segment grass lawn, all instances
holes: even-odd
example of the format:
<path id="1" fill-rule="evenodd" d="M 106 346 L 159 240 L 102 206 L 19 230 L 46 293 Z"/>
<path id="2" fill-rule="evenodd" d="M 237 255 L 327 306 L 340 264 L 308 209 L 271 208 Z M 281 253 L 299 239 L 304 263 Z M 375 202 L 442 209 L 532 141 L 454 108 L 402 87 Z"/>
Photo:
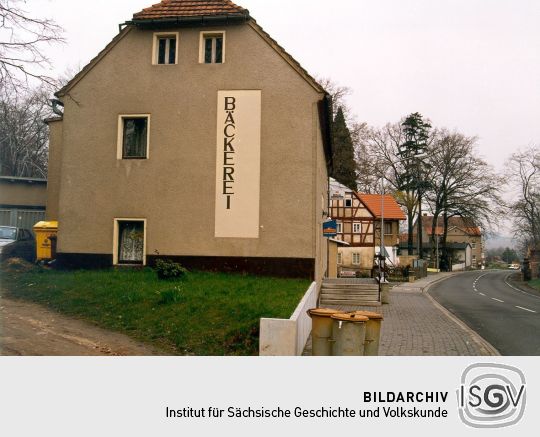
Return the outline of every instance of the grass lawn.
<path id="1" fill-rule="evenodd" d="M 540 290 L 540 279 L 536 279 L 531 281 L 527 284 L 533 288 L 536 288 L 539 292 Z"/>
<path id="2" fill-rule="evenodd" d="M 166 354 L 187 355 L 257 355 L 258 349 L 259 318 L 263 317 L 278 318 L 289 318 L 310 284 L 307 280 L 279 279 L 216 273 L 190 272 L 184 280 L 158 280 L 155 272 L 149 268 L 140 270 L 132 269 L 93 271 L 57 271 L 34 267 L 24 272 L 2 271 L 2 288 L 8 297 L 32 301 L 64 314 L 89 321 L 101 327 L 122 332 L 141 341 L 152 343 Z"/>

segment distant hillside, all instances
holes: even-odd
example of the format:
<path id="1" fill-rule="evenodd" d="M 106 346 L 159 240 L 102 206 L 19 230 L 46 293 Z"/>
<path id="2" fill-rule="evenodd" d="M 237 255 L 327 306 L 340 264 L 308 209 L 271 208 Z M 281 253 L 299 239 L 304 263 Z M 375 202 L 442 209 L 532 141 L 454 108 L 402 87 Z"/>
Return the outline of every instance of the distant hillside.
<path id="1" fill-rule="evenodd" d="M 499 235 L 489 237 L 486 241 L 486 245 L 487 249 L 493 249 L 501 247 L 505 248 L 507 247 L 516 249 L 514 239 L 511 237 Z"/>

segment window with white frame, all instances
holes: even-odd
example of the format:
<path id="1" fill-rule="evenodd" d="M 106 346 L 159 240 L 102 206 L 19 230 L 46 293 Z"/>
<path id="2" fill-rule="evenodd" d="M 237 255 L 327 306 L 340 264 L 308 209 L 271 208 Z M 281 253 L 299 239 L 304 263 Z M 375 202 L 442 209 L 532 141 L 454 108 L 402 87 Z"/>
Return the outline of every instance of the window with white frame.
<path id="1" fill-rule="evenodd" d="M 337 222 L 336 224 L 337 232 L 338 234 L 343 233 L 343 224 L 341 222 Z"/>
<path id="2" fill-rule="evenodd" d="M 354 224 L 353 222 L 353 233 L 357 233 L 355 234 L 361 233 L 361 223 L 359 223 L 355 222 Z"/>
<path id="3" fill-rule="evenodd" d="M 217 31 L 219 32 L 201 32 L 200 37 L 200 49 L 199 62 L 206 64 L 221 64 L 225 62 L 225 32 Z"/>
<path id="4" fill-rule="evenodd" d="M 356 252 L 352 254 L 352 264 L 355 265 L 360 265 L 360 253 L 356 253 Z"/>
<path id="5" fill-rule="evenodd" d="M 177 64 L 178 56 L 178 45 L 179 33 L 165 33 L 160 32 L 154 33 L 153 56 L 153 65 L 173 65 Z"/>
<path id="6" fill-rule="evenodd" d="M 139 115 L 120 115 L 118 123 L 118 132 L 117 159 L 148 159 L 149 151 L 150 114 Z"/>
<path id="7" fill-rule="evenodd" d="M 473 255 L 472 258 L 472 263 L 475 264 L 476 264 L 477 260 L 477 259 L 476 255 Z"/>
<path id="8" fill-rule="evenodd" d="M 350 199 L 345 199 L 345 207 L 352 207 L 352 199 L 348 198 Z"/>
<path id="9" fill-rule="evenodd" d="M 340 251 L 337 255 L 337 264 L 340 265 L 342 264 L 342 254 Z"/>
<path id="10" fill-rule="evenodd" d="M 472 249 L 476 249 L 476 244 L 477 243 L 473 242 L 471 244 Z"/>

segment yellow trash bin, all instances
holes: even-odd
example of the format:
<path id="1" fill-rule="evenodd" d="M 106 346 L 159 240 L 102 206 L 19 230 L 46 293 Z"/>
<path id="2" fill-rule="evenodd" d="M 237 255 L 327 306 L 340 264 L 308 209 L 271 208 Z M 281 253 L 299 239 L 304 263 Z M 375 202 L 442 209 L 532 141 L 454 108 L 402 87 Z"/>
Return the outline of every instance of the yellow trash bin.
<path id="1" fill-rule="evenodd" d="M 314 309 L 308 310 L 308 314 L 312 319 L 312 356 L 331 356 L 332 352 L 332 328 L 333 324 L 332 315 L 343 312 L 339 310 L 322 308 L 318 308 Z"/>
<path id="2" fill-rule="evenodd" d="M 369 356 L 377 356 L 379 353 L 379 345 L 380 341 L 381 325 L 383 320 L 383 316 L 381 314 L 369 311 L 354 311 L 353 314 L 370 318 L 366 324 L 365 344 L 364 351 L 364 355 Z"/>
<path id="3" fill-rule="evenodd" d="M 36 255 L 37 261 L 48 260 L 53 260 L 56 256 L 56 241 L 58 230 L 58 221 L 42 221 L 35 224 L 33 228 L 36 238 Z"/>

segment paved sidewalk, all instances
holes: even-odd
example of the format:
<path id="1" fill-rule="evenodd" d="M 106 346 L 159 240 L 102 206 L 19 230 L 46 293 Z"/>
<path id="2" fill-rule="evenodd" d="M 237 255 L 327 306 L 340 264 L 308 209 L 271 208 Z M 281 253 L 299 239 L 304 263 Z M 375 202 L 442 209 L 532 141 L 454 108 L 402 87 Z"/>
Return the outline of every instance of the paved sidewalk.
<path id="1" fill-rule="evenodd" d="M 432 299 L 424 290 L 430 285 L 454 274 L 452 273 L 438 273 L 412 283 L 405 283 L 393 288 L 390 293 L 390 304 L 379 307 L 336 306 L 332 307 L 348 311 L 359 310 L 369 310 L 382 313 L 384 317 L 381 334 L 380 355 L 391 356 L 481 356 L 498 355 L 497 351 L 469 328 L 453 316 Z M 311 345 L 309 341 L 304 355 L 311 355 Z"/>

